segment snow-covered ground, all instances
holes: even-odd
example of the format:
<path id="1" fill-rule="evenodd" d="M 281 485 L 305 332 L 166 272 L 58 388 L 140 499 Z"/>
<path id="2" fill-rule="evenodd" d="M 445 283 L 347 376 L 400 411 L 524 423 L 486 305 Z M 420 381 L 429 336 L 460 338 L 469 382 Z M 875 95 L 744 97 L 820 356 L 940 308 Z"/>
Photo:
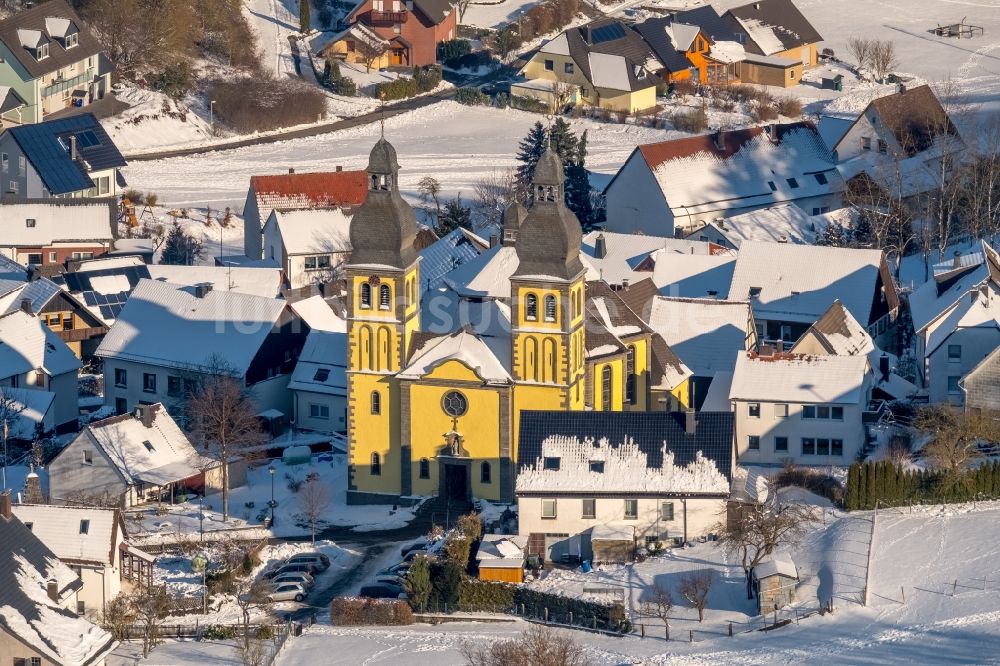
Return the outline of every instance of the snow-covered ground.
<path id="1" fill-rule="evenodd" d="M 491 28 L 497 28 L 508 23 L 517 21 L 520 16 L 537 4 L 540 0 L 473 0 L 466 10 L 462 20 L 463 25 Z"/>
<path id="2" fill-rule="evenodd" d="M 208 109 L 191 94 L 180 105 L 161 93 L 138 87 L 128 82 L 122 82 L 121 89 L 115 94 L 119 100 L 131 106 L 124 111 L 101 122 L 121 152 L 128 153 L 137 150 L 185 143 L 195 143 L 213 140 L 213 136 Z"/>
<path id="3" fill-rule="evenodd" d="M 257 37 L 257 43 L 263 68 L 279 78 L 297 76 L 289 41 L 289 37 L 299 35 L 298 0 L 244 0 L 244 13 Z"/>

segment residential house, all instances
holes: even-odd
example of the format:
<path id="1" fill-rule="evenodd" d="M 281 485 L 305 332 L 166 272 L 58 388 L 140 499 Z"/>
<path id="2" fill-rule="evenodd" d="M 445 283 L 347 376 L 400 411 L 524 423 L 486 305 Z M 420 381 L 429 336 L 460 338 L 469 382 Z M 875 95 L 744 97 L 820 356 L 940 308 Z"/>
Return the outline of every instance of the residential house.
<path id="1" fill-rule="evenodd" d="M 30 303 L 24 302 L 17 310 L 0 316 L 0 392 L 10 388 L 51 394 L 51 417 L 58 432 L 74 432 L 77 428 L 78 408 L 78 371 L 81 366 L 80 361 L 63 341 L 37 316 L 30 312 Z M 41 396 L 32 396 L 33 400 L 42 400 Z M 39 403 L 33 402 L 37 410 Z M 47 415 L 47 408 L 41 415 Z"/>
<path id="2" fill-rule="evenodd" d="M 570 98 L 573 102 L 580 101 L 591 106 L 630 113 L 648 110 L 655 106 L 657 79 L 653 73 L 662 67 L 652 50 L 639 34 L 618 19 L 602 18 L 582 26 L 570 28 L 541 46 L 519 72 L 530 81 L 542 81 L 558 83 L 552 94 L 557 94 L 560 88 L 579 91 L 579 98 Z"/>
<path id="3" fill-rule="evenodd" d="M 712 243 L 735 250 L 746 240 L 808 245 L 814 244 L 825 226 L 821 219 L 814 217 L 826 212 L 822 207 L 813 208 L 813 216 L 799 206 L 791 203 L 786 203 L 710 222 L 704 226 L 688 233 L 684 238 Z"/>
<path id="4" fill-rule="evenodd" d="M 117 198 L 127 185 L 119 169 L 127 165 L 124 158 L 100 123 L 93 114 L 88 112 L 69 117 L 45 121 L 37 124 L 12 127 L 0 134 L 0 182 L 4 196 L 21 200 L 26 199 L 104 197 Z"/>
<path id="5" fill-rule="evenodd" d="M 501 534 L 484 534 L 475 556 L 477 565 L 479 579 L 500 582 L 519 584 L 524 581 L 525 551 L 527 544 L 527 538 L 521 535 Z"/>
<path id="6" fill-rule="evenodd" d="M 337 60 L 363 66 L 369 71 L 373 69 L 380 70 L 391 66 L 390 41 L 382 37 L 372 28 L 361 22 L 353 22 L 338 32 L 327 31 L 318 33 L 309 41 L 310 50 L 319 57 L 328 60 Z"/>
<path id="7" fill-rule="evenodd" d="M 967 411 L 978 412 L 988 411 L 993 412 L 1000 412 L 1000 345 L 988 355 L 960 380 L 960 386 L 964 393 L 964 406 Z"/>
<path id="8" fill-rule="evenodd" d="M 0 253 L 28 266 L 35 268 L 48 264 L 65 264 L 71 260 L 91 259 L 105 254 L 112 248 L 117 234 L 116 210 L 113 201 L 88 199 L 67 199 L 17 200 L 0 201 Z"/>
<path id="9" fill-rule="evenodd" d="M 880 414 L 869 409 L 873 380 L 871 368 L 866 355 L 846 356 L 779 353 L 769 356 L 748 352 L 739 352 L 729 395 L 735 416 L 736 454 L 740 464 L 782 464 L 786 461 L 807 465 L 846 465 L 855 460 L 864 449 L 867 442 L 866 423 L 875 421 Z"/>
<path id="10" fill-rule="evenodd" d="M 360 62 L 364 64 L 388 42 L 387 57 L 385 61 L 377 60 L 372 64 L 379 66 L 397 66 L 409 68 L 436 64 L 437 58 L 437 46 L 440 42 L 455 39 L 458 33 L 456 8 L 451 0 L 363 0 L 346 16 L 345 21 L 351 25 L 362 24 L 364 29 L 350 29 L 335 38 L 331 47 L 333 55 L 343 57 L 351 62 Z M 376 41 L 373 36 L 381 39 Z"/>
<path id="11" fill-rule="evenodd" d="M 340 271 L 341 266 L 349 257 L 351 249 L 349 235 L 350 218 L 339 209 L 320 209 L 314 210 L 271 211 L 263 230 L 265 257 L 281 266 L 284 282 L 294 289 L 318 282 L 331 282 Z"/>
<path id="12" fill-rule="evenodd" d="M 13 113 L 7 113 L 5 119 L 22 124 L 40 123 L 51 114 L 74 107 L 82 107 L 100 99 L 110 92 L 112 68 L 109 61 L 103 56 L 100 43 L 65 0 L 50 0 L 15 14 L 0 23 L 0 87 L 7 87 L 25 104 Z"/>
<path id="13" fill-rule="evenodd" d="M 218 366 L 240 378 L 251 393 L 260 411 L 274 409 L 288 415 L 292 408 L 291 394 L 286 390 L 291 372 L 304 344 L 308 329 L 285 301 L 239 293 L 218 291 L 207 285 L 192 288 L 151 280 L 140 280 L 95 354 L 104 361 L 105 405 L 121 413 L 131 412 L 137 404 L 163 403 L 178 414 L 189 389 L 208 373 L 220 371 Z"/>
<path id="14" fill-rule="evenodd" d="M 23 112 L 28 103 L 10 86 L 0 85 L 0 131 L 10 126 L 20 124 Z"/>
<path id="15" fill-rule="evenodd" d="M 23 283 L 28 281 L 28 272 L 25 266 L 15 261 L 4 256 L 0 252 L 0 284 L 6 285 L 11 282 L 19 282 Z"/>
<path id="16" fill-rule="evenodd" d="M 26 283 L 12 283 L 18 285 L 5 294 L 7 287 L 0 281 L 0 316 L 11 313 L 22 308 L 28 309 L 44 323 L 69 347 L 78 358 L 92 355 L 101 337 L 108 331 L 104 323 L 71 294 L 61 289 L 57 284 L 45 277 L 39 279 Z"/>
<path id="17" fill-rule="evenodd" d="M 716 220 L 784 203 L 793 203 L 806 211 L 839 207 L 843 184 L 831 154 L 810 121 L 734 130 L 637 146 L 604 190 L 607 203 L 607 228 L 618 232 L 673 236 L 675 227 L 690 231 Z"/>
<path id="18" fill-rule="evenodd" d="M 659 296 L 652 299 L 643 314 L 652 329 L 663 339 L 691 372 L 689 406 L 700 409 L 716 374 L 720 372 L 733 372 L 736 353 L 757 349 L 757 342 L 753 314 L 748 303 L 712 299 L 680 298 Z"/>
<path id="19" fill-rule="evenodd" d="M 722 253 L 729 254 L 723 247 L 711 243 L 639 234 L 628 234 L 605 231 L 593 231 L 584 235 L 581 249 L 591 267 L 599 274 L 601 279 L 616 289 L 623 288 L 652 276 L 656 266 L 656 257 L 668 262 L 672 261 L 675 255 L 691 255 L 704 256 Z"/>
<path id="20" fill-rule="evenodd" d="M 710 4 L 694 9 L 672 12 L 665 16 L 650 18 L 632 26 L 649 45 L 663 66 L 657 73 L 663 81 L 670 83 L 685 80 L 692 80 L 699 83 L 729 83 L 739 80 L 738 62 L 742 59 L 744 48 L 737 41 L 733 31 Z"/>
<path id="21" fill-rule="evenodd" d="M 291 168 L 287 174 L 252 176 L 244 207 L 244 248 L 246 257 L 260 260 L 263 256 L 262 233 L 264 224 L 275 209 L 285 211 L 300 209 L 339 208 L 349 211 L 363 203 L 367 192 L 367 178 L 364 171 L 345 171 L 339 166 L 332 172 L 295 173 Z"/>
<path id="22" fill-rule="evenodd" d="M 680 544 L 711 532 L 729 495 L 733 457 L 733 415 L 729 413 L 645 413 L 551 412 L 533 411 L 522 414 L 516 486 L 519 534 L 528 538 L 528 553 L 554 561 L 565 559 L 593 560 L 597 555 L 591 539 L 605 529 L 626 535 L 633 548 L 654 543 Z"/>
<path id="23" fill-rule="evenodd" d="M 892 330 L 898 314 L 899 300 L 883 251 L 876 250 L 747 241 L 741 244 L 729 293 L 730 300 L 748 299 L 752 306 L 760 340 L 771 342 L 780 341 L 789 348 L 839 298 L 849 313 L 863 325 L 878 345 L 887 347 L 892 341 Z"/>
<path id="24" fill-rule="evenodd" d="M 293 405 L 292 417 L 297 428 L 327 432 L 341 432 L 346 430 L 347 406 L 347 383 L 346 368 L 347 348 L 346 323 L 342 319 L 340 331 L 310 330 L 287 387 L 293 394 Z"/>
<path id="25" fill-rule="evenodd" d="M 58 558 L 13 512 L 9 490 L 0 494 L 0 541 L 4 546 L 0 551 L 0 659 L 7 664 L 41 664 L 56 666 L 104 666 L 105 660 L 118 645 L 110 634 L 78 613 L 78 595 L 84 583 L 78 575 Z"/>
<path id="26" fill-rule="evenodd" d="M 77 595 L 77 613 L 93 619 L 117 596 L 136 582 L 127 579 L 128 569 L 122 566 L 129 550 L 136 550 L 128 544 L 124 518 L 118 509 L 80 506 L 31 504 L 13 504 L 13 514 L 67 566 L 75 572 L 83 584 Z"/>
<path id="27" fill-rule="evenodd" d="M 751 3 L 728 10 L 722 17 L 745 50 L 746 56 L 741 66 L 741 78 L 746 82 L 770 85 L 796 85 L 801 79 L 802 71 L 814 68 L 818 62 L 817 45 L 823 39 L 816 30 L 791 0 L 756 0 Z M 779 70 L 782 78 L 778 80 Z"/>
<path id="28" fill-rule="evenodd" d="M 962 405 L 965 397 L 962 378 L 973 372 L 1000 344 L 1000 255 L 984 241 L 981 252 L 965 256 L 956 256 L 950 266 L 936 268 L 934 277 L 914 291 L 908 298 L 915 336 L 916 353 L 922 385 L 927 391 L 930 402 Z"/>
<path id="29" fill-rule="evenodd" d="M 49 494 L 52 501 L 79 502 L 127 508 L 149 502 L 174 501 L 178 496 L 190 494 L 211 494 L 222 489 L 222 462 L 199 454 L 161 403 L 138 405 L 135 411 L 88 424 L 49 464 Z M 239 460 L 229 460 L 229 485 L 235 487 L 245 483 L 245 463 Z"/>
<path id="30" fill-rule="evenodd" d="M 736 255 L 732 252 L 707 255 L 674 255 L 662 250 L 653 254 L 654 266 L 652 282 L 662 295 L 684 298 L 706 298 L 713 299 L 726 298 L 730 287 L 736 263 Z"/>

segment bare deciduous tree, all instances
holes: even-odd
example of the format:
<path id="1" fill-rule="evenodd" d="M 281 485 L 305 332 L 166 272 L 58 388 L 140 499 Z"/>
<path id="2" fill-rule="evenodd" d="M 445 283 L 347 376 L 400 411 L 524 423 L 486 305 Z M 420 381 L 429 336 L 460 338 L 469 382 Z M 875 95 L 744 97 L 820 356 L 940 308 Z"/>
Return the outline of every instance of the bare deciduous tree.
<path id="1" fill-rule="evenodd" d="M 248 456 L 248 449 L 266 441 L 257 416 L 257 409 L 242 380 L 224 359 L 210 359 L 205 369 L 204 378 L 190 396 L 187 407 L 193 439 L 208 455 L 222 463 L 222 500 L 223 520 L 228 520 L 229 482 L 229 464 L 235 456 Z"/>
<path id="2" fill-rule="evenodd" d="M 679 587 L 679 591 L 698 612 L 699 622 L 703 622 L 705 608 L 707 607 L 708 597 L 713 581 L 713 573 L 709 570 L 697 570 L 683 575 L 680 580 Z"/>
<path id="3" fill-rule="evenodd" d="M 101 628 L 110 633 L 115 640 L 122 641 L 129 639 L 129 630 L 136 620 L 136 615 L 132 598 L 127 594 L 122 593 L 107 603 L 98 615 L 98 624 Z"/>
<path id="4" fill-rule="evenodd" d="M 5 387 L 0 387 L 0 437 L 6 436 L 13 432 L 18 435 L 21 434 L 14 429 L 18 428 L 20 415 L 25 409 L 25 405 L 16 399 L 12 391 Z M 0 464 L 6 464 L 7 449 L 0 449 Z"/>
<path id="5" fill-rule="evenodd" d="M 461 651 L 468 666 L 570 666 L 584 666 L 588 663 L 583 649 L 568 633 L 558 632 L 547 628 L 532 626 L 518 638 L 494 642 L 489 645 L 476 645 L 470 642 L 462 642 Z"/>
<path id="6" fill-rule="evenodd" d="M 145 588 L 133 594 L 130 598 L 135 620 L 141 628 L 143 645 L 143 656 L 148 657 L 150 651 L 161 642 L 159 635 L 159 628 L 173 606 L 173 600 L 167 591 L 164 585 Z"/>
<path id="7" fill-rule="evenodd" d="M 360 55 L 366 66 L 366 72 L 370 72 L 372 67 L 385 53 L 387 49 L 387 44 L 383 42 L 379 42 L 371 43 L 364 39 L 357 39 L 355 42 L 355 51 Z"/>
<path id="8" fill-rule="evenodd" d="M 421 202 L 433 201 L 436 213 L 435 220 L 439 219 L 441 212 L 440 195 L 442 187 L 439 181 L 435 178 L 431 176 L 424 176 L 418 183 L 418 191 Z"/>
<path id="9" fill-rule="evenodd" d="M 642 612 L 646 615 L 659 618 L 664 624 L 665 630 L 665 639 L 670 641 L 669 617 L 674 605 L 672 596 L 669 591 L 663 585 L 656 583 L 649 592 L 649 598 L 642 602 Z"/>
<path id="10" fill-rule="evenodd" d="M 858 69 L 862 69 L 868 67 L 870 56 L 871 58 L 872 44 L 873 40 L 866 38 L 853 36 L 848 39 L 847 46 L 848 53 L 855 59 Z"/>
<path id="11" fill-rule="evenodd" d="M 942 405 L 926 407 L 919 410 L 913 422 L 913 426 L 920 431 L 933 435 L 934 439 L 924 447 L 923 451 L 933 466 L 949 475 L 957 476 L 981 456 L 977 443 L 982 440 L 993 442 L 1000 441 L 1000 424 L 997 420 L 997 415 L 990 412 L 966 412 L 951 406 Z"/>
<path id="12" fill-rule="evenodd" d="M 509 205 L 521 199 L 516 172 L 513 168 L 503 169 L 495 169 L 487 175 L 478 180 L 474 185 L 473 190 L 480 212 L 486 219 L 487 223 L 498 228 L 502 227 L 503 221 L 503 214 Z"/>
<path id="13" fill-rule="evenodd" d="M 872 73 L 875 79 L 880 82 L 884 82 L 890 73 L 899 66 L 899 62 L 896 52 L 894 44 L 891 40 L 873 40 L 871 46 L 869 60 Z"/>
<path id="14" fill-rule="evenodd" d="M 236 578 L 228 585 L 227 592 L 232 594 L 241 613 L 241 631 L 240 642 L 242 649 L 248 653 L 252 653 L 251 644 L 253 637 L 251 627 L 251 613 L 266 603 L 268 599 L 269 583 L 266 579 L 253 577 L 248 575 L 241 578 Z"/>
<path id="15" fill-rule="evenodd" d="M 796 504 L 781 506 L 774 506 L 758 502 L 739 505 L 733 509 L 737 514 L 716 525 L 715 531 L 719 536 L 718 545 L 725 549 L 726 553 L 740 562 L 745 574 L 748 600 L 753 597 L 752 570 L 768 555 L 772 554 L 779 545 L 795 545 L 804 533 L 807 524 L 814 519 L 810 507 Z"/>
<path id="16" fill-rule="evenodd" d="M 268 652 L 269 648 L 266 641 L 253 637 L 251 637 L 246 640 L 239 642 L 236 647 L 236 651 L 242 665 L 245 666 L 262 666 L 267 663 Z"/>
<path id="17" fill-rule="evenodd" d="M 328 487 L 320 479 L 314 479 L 306 482 L 297 495 L 297 501 L 303 520 L 310 526 L 312 542 L 314 544 L 318 525 L 323 522 L 323 516 L 332 503 Z"/>

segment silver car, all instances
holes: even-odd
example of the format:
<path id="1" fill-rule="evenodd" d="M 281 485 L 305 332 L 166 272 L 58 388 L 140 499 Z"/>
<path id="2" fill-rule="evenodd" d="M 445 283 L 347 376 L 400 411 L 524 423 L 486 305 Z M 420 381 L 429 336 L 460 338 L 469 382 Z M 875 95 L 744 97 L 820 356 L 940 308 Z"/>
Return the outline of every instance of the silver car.
<path id="1" fill-rule="evenodd" d="M 301 585 L 297 583 L 284 583 L 276 586 L 268 596 L 269 602 L 292 601 L 301 602 L 305 597 L 307 593 L 306 589 Z"/>
<path id="2" fill-rule="evenodd" d="M 314 579 L 310 574 L 302 572 L 286 573 L 275 577 L 271 582 L 273 588 L 286 583 L 297 583 L 307 590 L 311 590 L 314 585 Z"/>

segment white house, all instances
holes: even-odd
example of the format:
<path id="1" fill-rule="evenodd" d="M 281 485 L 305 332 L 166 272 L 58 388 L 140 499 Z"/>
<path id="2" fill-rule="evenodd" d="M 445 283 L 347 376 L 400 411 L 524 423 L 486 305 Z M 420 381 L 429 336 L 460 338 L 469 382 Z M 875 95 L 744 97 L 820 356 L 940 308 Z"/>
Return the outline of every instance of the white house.
<path id="1" fill-rule="evenodd" d="M 884 255 L 880 250 L 858 249 L 750 241 L 740 245 L 728 298 L 732 300 L 750 300 L 760 340 L 767 341 L 781 341 L 789 347 L 838 299 L 857 321 L 863 324 L 878 345 L 888 341 L 890 329 L 898 313 L 899 299 Z"/>
<path id="2" fill-rule="evenodd" d="M 731 485 L 733 420 L 731 413 L 599 412 L 522 412 L 516 483 L 520 535 L 529 537 L 529 552 L 555 561 L 564 557 L 592 559 L 591 537 L 595 530 L 608 529 L 629 533 L 632 546 L 657 542 L 680 543 L 709 533 L 721 517 Z"/>
<path id="3" fill-rule="evenodd" d="M 981 252 L 965 257 L 957 256 L 947 270 L 937 270 L 933 278 L 909 295 L 909 303 L 916 339 L 916 350 L 922 382 L 932 403 L 946 402 L 962 406 L 964 399 L 961 380 L 1000 345 L 1000 255 L 984 242 Z"/>
<path id="4" fill-rule="evenodd" d="M 655 268 L 657 258 L 669 262 L 677 255 L 706 256 L 729 253 L 720 245 L 700 241 L 701 239 L 688 240 L 650 235 L 616 233 L 608 231 L 592 231 L 583 236 L 581 248 L 592 268 L 600 274 L 601 279 L 616 288 L 629 285 L 651 276 Z"/>
<path id="5" fill-rule="evenodd" d="M 826 226 L 819 215 L 815 217 L 795 204 L 788 203 L 749 212 L 723 219 L 716 220 L 687 234 L 684 238 L 716 244 L 731 249 L 738 249 L 743 242 L 749 240 L 810 245 L 815 243 L 818 236 Z"/>
<path id="6" fill-rule="evenodd" d="M 51 406 L 42 411 L 41 405 L 34 400 L 23 400 L 22 404 L 32 403 L 34 411 L 42 417 L 43 425 L 49 418 L 59 432 L 71 432 L 76 430 L 79 407 L 77 374 L 81 363 L 69 347 L 34 314 L 20 309 L 0 317 L 0 390 L 13 389 L 36 392 L 52 393 Z"/>
<path id="7" fill-rule="evenodd" d="M 347 337 L 346 328 L 341 331 L 330 331 L 312 330 L 308 336 L 287 388 L 294 394 L 293 419 L 297 428 L 321 431 L 342 431 L 346 429 L 347 407 L 347 379 L 346 375 Z"/>
<path id="8" fill-rule="evenodd" d="M 49 199 L 45 200 L 17 200 L 0 202 L 0 254 L 28 266 L 38 267 L 49 264 L 65 264 L 71 260 L 90 259 L 107 253 L 113 246 L 116 236 L 116 211 L 113 202 L 105 200 L 70 200 Z"/>
<path id="9" fill-rule="evenodd" d="M 676 228 L 689 232 L 712 221 L 783 203 L 793 203 L 809 214 L 818 214 L 840 206 L 843 183 L 830 153 L 811 122 L 734 130 L 638 146 L 604 190 L 607 203 L 607 229 L 618 232 L 673 236 Z"/>
<path id="10" fill-rule="evenodd" d="M 126 545 L 126 527 L 121 513 L 117 509 L 80 506 L 25 504 L 14 504 L 13 514 L 66 565 L 76 572 L 83 584 L 77 595 L 77 612 L 93 618 L 123 590 L 122 582 L 123 572 L 121 565 Z"/>
<path id="11" fill-rule="evenodd" d="M 221 489 L 221 463 L 198 453 L 174 420 L 161 404 L 137 406 L 135 413 L 124 414 L 88 424 L 49 464 L 49 493 L 52 500 L 68 501 L 89 500 L 93 503 L 112 504 L 126 508 L 147 502 L 170 501 L 180 495 L 191 493 L 212 493 Z M 235 487 L 245 482 L 245 472 L 242 463 L 230 461 L 230 486 Z"/>
<path id="12" fill-rule="evenodd" d="M 782 464 L 787 460 L 806 465 L 846 465 L 853 461 L 866 445 L 866 420 L 876 416 L 868 411 L 872 388 L 872 372 L 866 355 L 848 356 L 791 354 L 787 353 L 764 356 L 753 353 L 740 353 L 737 359 L 729 395 L 735 416 L 736 454 L 740 464 Z"/>
<path id="13" fill-rule="evenodd" d="M 162 402 L 177 414 L 190 391 L 204 374 L 220 364 L 243 379 L 261 412 L 274 409 L 290 415 L 292 407 L 291 393 L 285 390 L 295 362 L 304 344 L 308 329 L 285 301 L 234 292 L 216 291 L 209 285 L 192 288 L 146 279 L 139 281 L 96 353 L 104 361 L 105 404 L 120 413 L 130 412 L 137 404 Z"/>
<path id="14" fill-rule="evenodd" d="M 285 281 L 294 289 L 318 282 L 330 282 L 349 255 L 351 247 L 349 237 L 350 217 L 339 209 L 317 209 L 313 210 L 272 211 L 263 229 L 265 259 L 277 262 L 283 272 Z"/>

